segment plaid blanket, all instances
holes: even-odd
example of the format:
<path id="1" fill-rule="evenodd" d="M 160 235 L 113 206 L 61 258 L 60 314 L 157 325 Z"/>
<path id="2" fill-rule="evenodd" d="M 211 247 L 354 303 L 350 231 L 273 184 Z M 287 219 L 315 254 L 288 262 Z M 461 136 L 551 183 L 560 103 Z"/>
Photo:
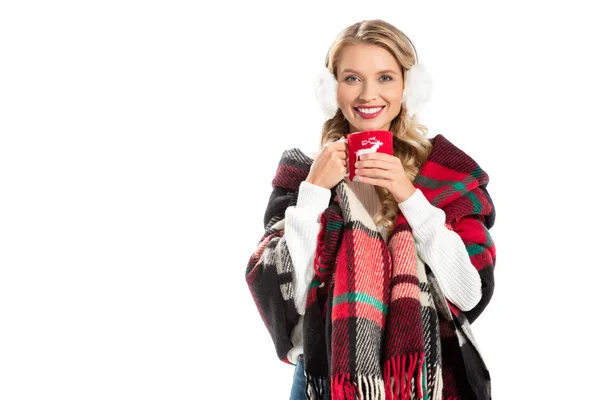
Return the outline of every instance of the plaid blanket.
<path id="1" fill-rule="evenodd" d="M 495 208 L 486 188 L 489 178 L 476 162 L 442 135 L 431 138 L 433 150 L 413 183 L 432 204 L 445 211 L 447 228 L 459 234 L 482 281 L 482 300 L 471 310 L 464 313 L 445 298 L 431 269 L 417 257 L 411 229 L 403 215 L 399 214 L 391 234 L 385 241 L 371 218 L 347 184 L 342 180 L 333 190 L 329 207 L 323 212 L 314 265 L 315 275 L 309 287 L 303 327 L 305 371 L 307 378 L 307 396 L 311 399 L 324 399 L 324 386 L 330 386 L 331 399 L 491 399 L 490 376 L 469 326 L 490 302 L 494 287 L 495 247 L 489 232 L 495 221 Z M 306 179 L 313 160 L 297 149 L 284 151 L 272 184 L 273 188 L 264 217 L 265 232 L 247 265 L 245 277 L 254 301 L 274 343 L 278 358 L 288 364 L 287 353 L 292 348 L 291 331 L 299 321 L 293 298 L 293 266 L 286 242 L 284 227 L 285 209 L 296 204 L 300 183 Z"/>

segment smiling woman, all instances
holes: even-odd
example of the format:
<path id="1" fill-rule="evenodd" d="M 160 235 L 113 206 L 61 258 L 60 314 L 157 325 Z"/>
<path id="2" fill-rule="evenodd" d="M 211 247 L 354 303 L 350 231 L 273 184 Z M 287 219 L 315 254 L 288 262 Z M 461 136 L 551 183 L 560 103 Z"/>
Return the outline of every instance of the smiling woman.
<path id="1" fill-rule="evenodd" d="M 246 268 L 246 281 L 281 360 L 296 367 L 292 379 L 291 399 L 442 399 L 491 399 L 490 376 L 469 326 L 490 302 L 494 286 L 495 247 L 489 232 L 495 221 L 495 209 L 487 189 L 489 177 L 476 162 L 442 135 L 427 139 L 427 128 L 419 123 L 415 114 L 431 94 L 431 81 L 407 36 L 386 21 L 368 20 L 345 28 L 332 43 L 315 89 L 326 118 L 321 131 L 321 150 L 312 159 L 296 148 L 284 152 L 272 182 L 273 190 L 264 215 L 264 233 Z M 369 152 L 354 164 L 359 181 L 345 179 L 348 168 L 347 137 L 353 132 L 376 131 L 392 138 L 393 152 Z"/>
<path id="2" fill-rule="evenodd" d="M 400 113 L 403 91 L 403 71 L 396 59 L 385 49 L 376 45 L 358 43 L 346 46 L 340 59 L 338 77 L 339 81 L 337 95 L 339 106 L 345 118 L 349 122 L 350 133 L 354 132 L 372 130 L 389 130 L 392 121 Z"/>
<path id="3" fill-rule="evenodd" d="M 416 114 L 431 96 L 432 80 L 422 63 L 418 62 L 416 50 L 408 37 L 394 26 L 384 21 L 374 20 L 355 24 L 340 33 L 332 45 L 326 57 L 326 64 L 317 83 L 317 95 L 327 118 L 321 131 L 321 145 L 325 146 L 357 131 L 390 130 L 393 134 L 394 157 L 401 162 L 401 170 L 380 172 L 373 168 L 366 170 L 370 174 L 359 177 L 365 182 L 370 182 L 377 196 L 381 201 L 381 206 L 373 216 L 374 222 L 389 234 L 399 213 L 398 203 L 405 201 L 404 193 L 412 192 L 414 188 L 407 181 L 413 182 L 432 149 L 431 143 L 427 138 L 428 128 L 418 122 Z M 394 179 L 381 179 L 385 174 L 389 178 L 392 172 Z"/>

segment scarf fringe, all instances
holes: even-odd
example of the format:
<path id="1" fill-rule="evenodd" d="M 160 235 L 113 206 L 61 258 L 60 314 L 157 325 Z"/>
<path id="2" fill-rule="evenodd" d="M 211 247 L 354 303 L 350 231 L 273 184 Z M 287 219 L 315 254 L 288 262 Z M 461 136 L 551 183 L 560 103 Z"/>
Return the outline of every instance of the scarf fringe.
<path id="1" fill-rule="evenodd" d="M 325 398 L 325 388 L 330 385 L 330 380 L 325 377 L 321 377 L 306 375 L 306 393 L 307 399 L 312 400 L 329 400 Z"/>
<path id="2" fill-rule="evenodd" d="M 349 399 L 376 400 L 460 400 L 457 396 L 443 397 L 443 388 L 442 369 L 439 364 L 435 368 L 433 383 L 433 388 L 427 386 L 428 379 L 427 372 L 427 363 L 424 357 L 424 353 L 416 353 L 407 355 L 395 357 L 387 361 L 384 366 L 384 380 L 369 376 L 361 376 L 357 378 L 358 383 L 354 383 L 349 374 L 338 375 L 334 378 L 333 385 L 328 377 L 306 375 L 306 395 L 308 400 L 344 400 Z M 331 387 L 331 397 L 327 398 L 325 389 Z M 410 385 L 405 380 L 410 377 Z M 431 394 L 428 389 L 433 389 Z M 417 382 L 422 383 L 417 386 Z"/>
<path id="3" fill-rule="evenodd" d="M 418 352 L 394 357 L 386 361 L 384 365 L 385 395 L 385 400 L 410 400 L 416 397 L 418 400 L 427 400 L 427 378 L 426 363 L 423 352 Z"/>
<path id="4" fill-rule="evenodd" d="M 429 398 L 427 390 L 427 365 L 423 352 L 398 356 L 386 361 L 384 365 L 384 379 L 379 379 L 372 376 L 358 376 L 354 381 L 350 374 L 337 374 L 331 382 L 331 400 L 357 399 L 370 400 L 436 400 L 441 392 L 441 383 L 437 380 L 440 371 L 436 372 L 435 387 L 435 393 L 433 399 Z M 307 375 L 306 395 L 309 400 L 325 400 L 325 388 L 330 384 L 330 380 L 326 378 Z M 455 400 L 450 398 L 446 400 Z"/>
<path id="5" fill-rule="evenodd" d="M 358 399 L 365 400 L 386 400 L 385 395 L 385 391 L 383 379 L 371 376 L 363 375 L 356 377 L 356 382 L 352 380 L 350 374 L 339 374 L 334 377 L 331 388 L 332 400 Z"/>

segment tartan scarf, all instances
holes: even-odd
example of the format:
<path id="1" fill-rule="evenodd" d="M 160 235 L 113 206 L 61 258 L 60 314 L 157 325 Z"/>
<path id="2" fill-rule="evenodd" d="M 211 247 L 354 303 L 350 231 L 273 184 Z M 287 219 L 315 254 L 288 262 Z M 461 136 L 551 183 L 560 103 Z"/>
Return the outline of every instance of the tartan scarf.
<path id="1" fill-rule="evenodd" d="M 495 247 L 488 230 L 494 225 L 495 209 L 486 188 L 489 178 L 474 160 L 440 134 L 430 139 L 433 145 L 432 151 L 413 183 L 433 205 L 445 211 L 445 226 L 459 234 L 482 281 L 482 299 L 471 311 L 463 312 L 445 298 L 431 269 L 418 258 L 410 225 L 400 211 L 389 238 L 384 239 L 366 210 L 344 180 L 333 188 L 329 206 L 321 215 L 321 226 L 314 263 L 315 275 L 309 286 L 303 325 L 305 372 L 307 379 L 307 398 L 324 399 L 324 387 L 329 386 L 331 399 L 491 399 L 490 376 L 469 326 L 489 303 L 494 287 Z M 279 360 L 288 363 L 287 354 L 292 347 L 291 333 L 300 318 L 294 306 L 293 289 L 294 272 L 284 233 L 285 208 L 296 205 L 300 182 L 306 179 L 313 160 L 297 149 L 284 151 L 272 182 L 273 190 L 264 216 L 265 232 L 246 267 L 246 281 L 259 312 L 273 340 Z"/>

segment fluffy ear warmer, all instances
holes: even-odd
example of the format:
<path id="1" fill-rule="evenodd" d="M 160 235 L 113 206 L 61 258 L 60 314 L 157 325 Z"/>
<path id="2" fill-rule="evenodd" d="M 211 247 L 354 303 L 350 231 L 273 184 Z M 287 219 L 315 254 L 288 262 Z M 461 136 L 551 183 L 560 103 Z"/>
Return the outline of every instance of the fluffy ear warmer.
<path id="1" fill-rule="evenodd" d="M 432 92 L 433 81 L 431 76 L 422 63 L 416 63 L 407 71 L 402 99 L 402 103 L 406 109 L 408 117 L 412 117 L 415 114 L 430 100 Z M 339 106 L 337 100 L 337 91 L 338 83 L 335 77 L 327 67 L 323 67 L 316 75 L 313 81 L 316 98 L 323 113 L 327 119 L 331 119 L 336 113 Z"/>

